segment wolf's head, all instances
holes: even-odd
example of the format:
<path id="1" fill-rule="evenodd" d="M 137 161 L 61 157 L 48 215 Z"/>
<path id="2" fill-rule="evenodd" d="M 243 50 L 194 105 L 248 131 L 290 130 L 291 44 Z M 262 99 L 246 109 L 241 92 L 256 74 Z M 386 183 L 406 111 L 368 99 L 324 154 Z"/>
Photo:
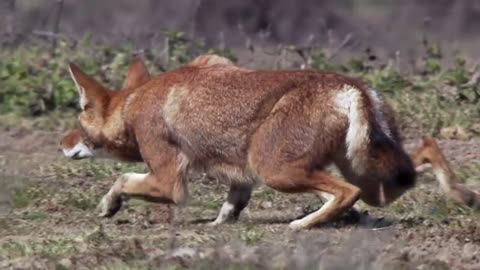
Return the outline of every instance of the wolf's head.
<path id="1" fill-rule="evenodd" d="M 108 149 L 103 149 L 105 139 L 121 144 L 122 135 L 123 120 L 119 119 L 122 102 L 125 97 L 125 90 L 133 89 L 145 83 L 150 80 L 150 76 L 143 62 L 138 57 L 131 62 L 126 79 L 121 91 L 112 91 L 102 86 L 91 77 L 82 72 L 75 64 L 69 64 L 70 72 L 80 97 L 80 106 L 82 111 L 79 117 L 81 128 L 72 130 L 62 138 L 61 145 L 64 155 L 70 158 L 78 159 L 96 156 L 100 150 L 107 150 L 101 152 L 108 152 Z M 109 135 L 109 139 L 104 137 Z"/>

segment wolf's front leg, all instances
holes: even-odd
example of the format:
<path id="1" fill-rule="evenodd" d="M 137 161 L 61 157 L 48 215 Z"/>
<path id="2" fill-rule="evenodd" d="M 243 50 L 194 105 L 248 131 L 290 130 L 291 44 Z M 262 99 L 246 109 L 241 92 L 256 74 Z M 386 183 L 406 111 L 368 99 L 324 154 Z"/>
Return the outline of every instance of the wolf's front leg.
<path id="1" fill-rule="evenodd" d="M 172 179 L 161 180 L 163 179 L 151 173 L 142 174 L 136 173 L 126 173 L 119 177 L 106 195 L 102 199 L 98 206 L 99 212 L 99 216 L 104 217 L 110 217 L 117 213 L 123 202 L 132 197 L 137 197 L 149 201 L 163 203 L 173 203 L 178 204 L 183 202 L 186 197 L 186 188 L 182 178 L 178 177 L 172 181 Z"/>

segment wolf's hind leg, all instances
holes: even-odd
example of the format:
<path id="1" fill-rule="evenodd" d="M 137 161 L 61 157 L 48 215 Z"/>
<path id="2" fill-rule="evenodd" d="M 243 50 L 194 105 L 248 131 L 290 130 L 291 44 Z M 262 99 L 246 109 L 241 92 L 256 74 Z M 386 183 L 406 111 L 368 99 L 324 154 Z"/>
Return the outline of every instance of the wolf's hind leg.
<path id="1" fill-rule="evenodd" d="M 215 221 L 209 224 L 212 225 L 218 225 L 224 223 L 229 220 L 237 220 L 242 210 L 247 206 L 251 196 L 253 186 L 251 184 L 241 183 L 232 183 L 228 194 L 227 201 L 223 203 L 222 207 Z"/>
<path id="2" fill-rule="evenodd" d="M 349 183 L 335 178 L 321 171 L 316 171 L 309 175 L 299 172 L 293 168 L 289 170 L 290 174 L 286 171 L 282 173 L 269 175 L 269 174 L 262 175 L 265 184 L 274 189 L 285 192 L 311 192 L 319 195 L 327 200 L 320 209 L 312 213 L 301 219 L 295 220 L 290 223 L 291 229 L 300 229 L 309 228 L 317 224 L 327 222 L 337 217 L 352 207 L 359 198 L 360 194 L 360 189 Z"/>

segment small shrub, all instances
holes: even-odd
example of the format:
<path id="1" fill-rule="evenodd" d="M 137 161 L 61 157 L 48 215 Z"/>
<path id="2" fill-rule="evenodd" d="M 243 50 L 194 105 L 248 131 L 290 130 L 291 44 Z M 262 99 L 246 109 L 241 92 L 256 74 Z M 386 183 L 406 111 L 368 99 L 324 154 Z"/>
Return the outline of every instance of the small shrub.
<path id="1" fill-rule="evenodd" d="M 14 194 L 12 198 L 12 206 L 15 208 L 23 208 L 28 206 L 32 204 L 37 198 L 41 197 L 42 193 L 39 189 L 34 188 L 30 188 L 28 189 L 18 189 L 14 191 Z"/>
<path id="2" fill-rule="evenodd" d="M 90 210 L 95 209 L 96 206 L 98 202 L 96 197 L 90 196 L 81 192 L 73 192 L 65 195 L 65 199 L 62 201 L 62 205 L 76 208 L 82 210 Z"/>
<path id="3" fill-rule="evenodd" d="M 37 116 L 53 111 L 78 110 L 77 93 L 68 71 L 67 64 L 71 62 L 75 63 L 85 72 L 92 75 L 103 84 L 113 89 L 119 89 L 126 74 L 131 56 L 131 49 L 127 47 L 120 47 L 112 48 L 93 43 L 88 35 L 85 38 L 77 42 L 65 40 L 59 42 L 54 53 L 42 47 L 21 47 L 0 53 L 0 104 L 0 114 L 13 113 L 25 116 Z M 161 52 L 147 51 L 146 63 L 153 75 L 162 70 L 171 69 L 187 63 L 200 54 L 209 53 L 214 53 L 222 55 L 236 61 L 232 51 L 228 49 L 207 48 L 203 43 L 190 40 L 182 32 L 166 32 L 169 39 L 167 68 L 157 61 Z"/>
<path id="4" fill-rule="evenodd" d="M 414 128 L 422 132 L 437 133 L 440 128 L 448 126 L 460 126 L 467 128 L 475 123 L 475 119 L 480 118 L 480 93 L 477 67 L 469 68 L 467 60 L 459 56 L 453 59 L 454 65 L 448 69 L 444 64 L 445 60 L 440 46 L 423 41 L 424 55 L 422 59 L 423 65 L 420 71 L 413 74 L 403 74 L 390 62 L 380 67 L 373 67 L 372 63 L 378 58 L 369 51 L 367 57 L 353 58 L 342 64 L 333 63 L 323 48 L 311 48 L 308 52 L 308 62 L 311 68 L 326 71 L 338 72 L 362 79 L 369 83 L 371 87 L 386 94 L 393 102 L 400 118 L 400 122 L 408 126 L 414 124 Z M 0 53 L 0 114 L 11 113 L 24 116 L 50 115 L 51 112 L 76 112 L 78 108 L 77 94 L 67 69 L 67 62 L 74 62 L 87 73 L 92 75 L 103 84 L 113 89 L 119 89 L 125 76 L 131 56 L 131 50 L 128 46 L 120 47 L 108 47 L 93 43 L 91 37 L 87 36 L 78 42 L 73 42 L 69 40 L 59 41 L 54 53 L 44 48 L 32 46 L 15 48 Z M 146 64 L 153 75 L 187 63 L 200 54 L 211 53 L 219 54 L 236 61 L 236 57 L 231 49 L 219 48 L 209 48 L 202 42 L 190 39 L 184 32 L 165 32 L 168 39 L 168 46 L 166 51 L 145 50 Z M 109 173 L 100 168 L 92 168 L 93 174 L 102 176 Z"/>

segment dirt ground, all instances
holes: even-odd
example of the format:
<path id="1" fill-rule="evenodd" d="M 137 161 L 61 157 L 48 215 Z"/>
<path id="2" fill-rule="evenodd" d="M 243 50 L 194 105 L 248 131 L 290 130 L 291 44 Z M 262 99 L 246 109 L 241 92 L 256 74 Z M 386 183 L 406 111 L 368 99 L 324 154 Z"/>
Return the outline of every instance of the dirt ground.
<path id="1" fill-rule="evenodd" d="M 256 188 L 250 204 L 237 223 L 211 227 L 207 223 L 214 218 L 226 194 L 226 186 L 201 176 L 192 177 L 189 186 L 191 197 L 187 206 L 181 209 L 132 200 L 115 217 L 108 219 L 97 217 L 95 207 L 117 176 L 124 172 L 140 172 L 146 169 L 142 164 L 121 163 L 107 160 L 88 160 L 74 161 L 65 159 L 57 147 L 64 128 L 60 126 L 44 132 L 29 125 L 22 127 L 0 127 L 0 269 L 203 269 L 480 269 L 480 214 L 447 200 L 441 193 L 431 173 L 427 172 L 420 177 L 416 188 L 391 205 L 384 209 L 370 208 L 359 202 L 356 206 L 364 212 L 361 216 L 347 215 L 339 220 L 307 231 L 295 232 L 288 229 L 288 222 L 318 208 L 320 204 L 313 195 L 285 195 L 263 187 Z M 480 183 L 480 140 L 474 139 L 470 141 L 441 141 L 441 146 L 462 180 L 472 185 Z M 417 142 L 407 141 L 408 150 Z"/>

